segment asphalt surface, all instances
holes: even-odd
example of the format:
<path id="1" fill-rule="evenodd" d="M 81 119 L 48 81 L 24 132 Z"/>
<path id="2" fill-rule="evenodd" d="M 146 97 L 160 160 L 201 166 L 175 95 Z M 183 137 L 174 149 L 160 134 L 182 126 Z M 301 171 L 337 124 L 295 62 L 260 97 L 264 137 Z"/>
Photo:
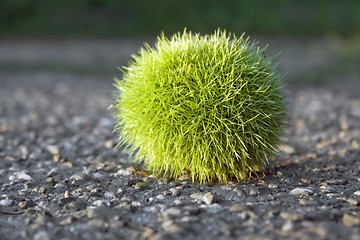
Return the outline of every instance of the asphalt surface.
<path id="1" fill-rule="evenodd" d="M 302 41 L 270 38 L 271 51 L 283 51 L 283 58 L 280 69 L 289 73 L 285 78 L 290 116 L 287 138 L 263 177 L 249 181 L 224 184 L 208 183 L 202 185 L 192 182 L 185 176 L 178 180 L 152 178 L 151 173 L 143 175 L 135 171 L 129 154 L 123 149 L 114 149 L 118 138 L 113 132 L 114 120 L 108 107 L 113 99 L 113 66 L 124 64 L 132 52 L 136 51 L 142 41 L 74 41 L 52 41 L 9 41 L 0 43 L 0 51 L 5 49 L 9 57 L 0 52 L 0 239 L 249 239 L 360 239 L 360 94 L 360 81 L 358 72 L 348 75 L 337 74 L 329 77 L 328 81 L 315 84 L 301 79 L 314 69 L 329 65 L 333 56 L 322 39 L 306 39 Z M 82 67 L 81 73 L 68 66 Z M 84 70 L 104 66 L 88 73 Z M 50 68 L 45 63 L 54 61 Z"/>

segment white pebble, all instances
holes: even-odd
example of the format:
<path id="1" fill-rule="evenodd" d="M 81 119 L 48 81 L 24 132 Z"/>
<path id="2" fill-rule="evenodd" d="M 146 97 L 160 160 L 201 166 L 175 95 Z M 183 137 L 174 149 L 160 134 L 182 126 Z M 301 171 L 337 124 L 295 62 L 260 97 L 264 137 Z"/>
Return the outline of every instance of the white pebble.
<path id="1" fill-rule="evenodd" d="M 156 196 L 156 199 L 159 200 L 164 200 L 165 198 L 165 196 L 163 195 L 160 195 Z"/>
<path id="2" fill-rule="evenodd" d="M 130 204 L 135 207 L 139 207 L 142 206 L 141 202 L 135 201 L 134 201 Z"/>
<path id="3" fill-rule="evenodd" d="M 0 206 L 6 207 L 11 205 L 13 201 L 9 199 L 3 199 L 1 200 L 0 201 Z"/>
<path id="4" fill-rule="evenodd" d="M 20 172 L 16 175 L 16 177 L 17 179 L 22 180 L 31 181 L 33 179 L 30 175 L 23 171 L 22 171 Z"/>
<path id="5" fill-rule="evenodd" d="M 353 195 L 360 196 L 360 191 L 357 191 L 353 193 L 355 194 Z"/>
<path id="6" fill-rule="evenodd" d="M 105 192 L 104 196 L 107 198 L 114 198 L 115 196 L 116 195 L 112 192 Z"/>
<path id="7" fill-rule="evenodd" d="M 294 225 L 291 221 L 287 221 L 283 224 L 282 229 L 282 231 L 286 233 L 292 231 L 294 227 Z"/>
<path id="8" fill-rule="evenodd" d="M 59 150 L 57 146 L 55 145 L 49 145 L 46 147 L 49 152 L 54 155 L 58 155 L 59 154 Z"/>
<path id="9" fill-rule="evenodd" d="M 131 172 L 130 172 L 126 170 L 121 169 L 117 171 L 117 174 L 120 175 L 127 176 L 131 175 Z"/>
<path id="10" fill-rule="evenodd" d="M 104 206 L 110 206 L 110 202 L 107 200 L 98 200 L 94 201 L 92 205 L 97 207 Z"/>
<path id="11" fill-rule="evenodd" d="M 99 179 L 103 178 L 104 175 L 99 173 L 94 173 L 93 176 L 94 178 Z"/>
<path id="12" fill-rule="evenodd" d="M 297 188 L 293 189 L 290 193 L 292 195 L 296 195 L 305 196 L 310 195 L 314 193 L 311 189 L 305 188 Z"/>

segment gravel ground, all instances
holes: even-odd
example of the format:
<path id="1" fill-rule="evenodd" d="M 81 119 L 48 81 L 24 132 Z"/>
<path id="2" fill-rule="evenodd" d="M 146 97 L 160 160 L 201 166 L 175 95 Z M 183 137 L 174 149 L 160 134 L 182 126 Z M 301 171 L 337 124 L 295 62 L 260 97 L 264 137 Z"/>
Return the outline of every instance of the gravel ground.
<path id="1" fill-rule="evenodd" d="M 112 77 L 38 71 L 0 72 L 0 239 L 33 239 L 37 240 L 58 239 L 344 239 L 360 239 L 360 88 L 358 75 L 343 79 L 316 86 L 305 83 L 298 84 L 292 83 L 287 88 L 290 116 L 289 136 L 263 178 L 244 182 L 236 182 L 225 184 L 208 183 L 203 185 L 193 184 L 184 176 L 179 180 L 157 179 L 137 173 L 132 167 L 131 159 L 125 149 L 114 149 L 118 139 L 113 132 L 113 120 L 108 107 L 112 98 Z"/>

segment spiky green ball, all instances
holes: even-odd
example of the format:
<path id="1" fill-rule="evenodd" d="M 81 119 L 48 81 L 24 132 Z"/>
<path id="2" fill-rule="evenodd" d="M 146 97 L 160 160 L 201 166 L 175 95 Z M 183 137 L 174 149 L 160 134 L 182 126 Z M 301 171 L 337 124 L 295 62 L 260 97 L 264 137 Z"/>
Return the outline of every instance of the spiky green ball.
<path id="1" fill-rule="evenodd" d="M 258 171 L 263 170 L 270 156 L 274 153 L 282 135 L 286 112 L 281 80 L 272 61 L 256 43 L 252 43 L 242 37 L 238 38 L 219 30 L 212 35 L 203 36 L 189 32 L 177 33 L 169 40 L 163 35 L 157 39 L 154 49 L 146 44 L 123 71 L 123 80 L 116 79 L 115 85 L 120 93 L 114 107 L 118 110 L 116 116 L 118 123 L 115 129 L 120 134 L 120 144 L 126 145 L 135 155 L 135 159 L 141 162 L 156 175 L 166 174 L 176 178 L 185 172 L 189 173 L 193 181 L 216 181 L 225 182 L 233 179 L 242 180 L 251 177 Z"/>

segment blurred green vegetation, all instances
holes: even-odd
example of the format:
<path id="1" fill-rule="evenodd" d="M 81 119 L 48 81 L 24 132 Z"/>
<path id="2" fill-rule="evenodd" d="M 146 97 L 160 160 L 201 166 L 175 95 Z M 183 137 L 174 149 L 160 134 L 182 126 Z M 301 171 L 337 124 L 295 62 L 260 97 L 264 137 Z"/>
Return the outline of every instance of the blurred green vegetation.
<path id="1" fill-rule="evenodd" d="M 157 34 L 162 31 L 169 34 L 181 30 L 185 27 L 193 31 L 205 33 L 210 32 L 217 28 L 224 28 L 232 32 L 243 32 L 261 34 L 292 34 L 319 35 L 330 34 L 349 35 L 360 32 L 360 0 L 354 0 L 270 0 L 144 0 L 31 0 L 0 0 L 0 36 L 75 36 L 79 37 L 98 36 L 122 36 L 129 35 L 136 36 Z"/>

